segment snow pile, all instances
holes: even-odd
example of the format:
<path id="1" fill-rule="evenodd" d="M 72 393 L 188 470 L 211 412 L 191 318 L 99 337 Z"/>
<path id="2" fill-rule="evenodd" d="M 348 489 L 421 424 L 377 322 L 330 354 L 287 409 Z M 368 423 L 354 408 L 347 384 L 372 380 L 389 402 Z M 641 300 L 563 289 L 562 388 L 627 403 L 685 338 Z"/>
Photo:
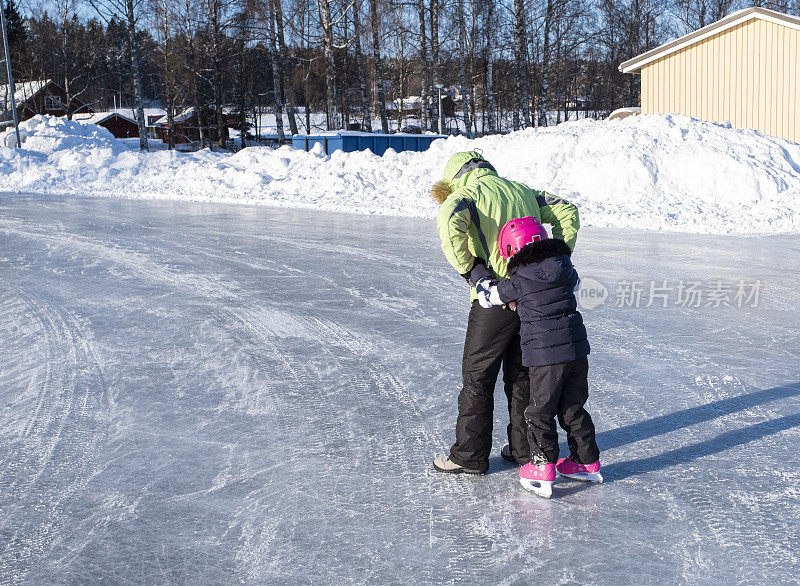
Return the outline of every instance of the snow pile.
<path id="1" fill-rule="evenodd" d="M 37 151 L 44 153 L 52 153 L 71 149 L 116 148 L 117 152 L 124 149 L 117 142 L 113 135 L 105 128 L 94 125 L 84 124 L 58 117 L 38 115 L 20 124 L 19 129 L 20 139 L 25 150 Z M 16 146 L 16 137 L 13 127 L 4 134 L 0 144 L 10 147 Z"/>
<path id="2" fill-rule="evenodd" d="M 189 154 L 165 151 L 143 154 L 129 149 L 103 129 L 41 116 L 24 124 L 23 150 L 0 147 L 0 190 L 138 198 L 159 198 L 198 201 L 221 201 L 350 212 L 432 218 L 438 208 L 427 193 L 431 184 L 440 177 L 447 157 L 460 150 L 480 149 L 502 175 L 570 199 L 580 207 L 583 224 L 631 228 L 676 230 L 704 233 L 800 233 L 800 145 L 749 131 L 675 115 L 646 115 L 615 121 L 582 120 L 544 129 L 533 129 L 470 141 L 460 136 L 436 142 L 424 153 L 388 151 L 382 158 L 369 152 L 324 154 L 318 149 L 308 153 L 287 147 L 274 150 L 265 147 L 249 148 L 234 154 L 205 151 Z"/>

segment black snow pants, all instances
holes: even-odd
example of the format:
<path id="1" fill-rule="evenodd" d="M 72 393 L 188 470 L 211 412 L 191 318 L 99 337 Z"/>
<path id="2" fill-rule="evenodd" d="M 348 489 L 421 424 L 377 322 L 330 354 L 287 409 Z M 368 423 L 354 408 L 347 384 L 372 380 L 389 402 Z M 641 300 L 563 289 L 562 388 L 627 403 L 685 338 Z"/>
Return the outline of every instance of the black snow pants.
<path id="1" fill-rule="evenodd" d="M 530 367 L 530 405 L 525 411 L 525 416 L 528 426 L 528 437 L 532 462 L 537 465 L 547 462 L 556 463 L 559 455 L 558 436 L 555 417 L 566 432 L 571 455 L 574 460 L 583 464 L 591 464 L 599 459 L 599 451 L 595 437 L 595 428 L 589 413 L 583 408 L 588 398 L 588 361 L 585 357 L 578 360 L 562 364 L 534 367 Z"/>
<path id="2" fill-rule="evenodd" d="M 530 460 L 524 412 L 529 403 L 529 370 L 523 366 L 520 342 L 520 321 L 517 312 L 501 307 L 483 308 L 474 300 L 469 314 L 462 365 L 462 387 L 458 400 L 458 416 L 456 428 L 456 441 L 450 452 L 450 460 L 457 464 L 484 472 L 489 469 L 489 457 L 492 445 L 494 390 L 501 363 L 510 419 L 507 431 L 512 454 L 521 465 Z"/>

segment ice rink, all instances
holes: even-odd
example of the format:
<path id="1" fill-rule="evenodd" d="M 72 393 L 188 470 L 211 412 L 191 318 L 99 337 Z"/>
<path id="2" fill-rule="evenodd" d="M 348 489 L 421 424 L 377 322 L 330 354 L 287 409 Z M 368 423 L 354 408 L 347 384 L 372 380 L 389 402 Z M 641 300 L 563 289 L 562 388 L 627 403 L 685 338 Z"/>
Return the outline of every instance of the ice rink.
<path id="1" fill-rule="evenodd" d="M 800 571 L 800 236 L 743 238 L 585 228 L 573 259 L 583 279 L 606 302 L 583 312 L 592 344 L 589 409 L 597 426 L 605 484 L 557 481 L 551 501 L 542 500 L 520 488 L 516 470 L 499 458 L 508 417 L 501 383 L 498 387 L 491 473 L 480 478 L 436 474 L 430 460 L 453 442 L 469 290 L 440 252 L 433 222 L 228 205 L 0 195 L 0 583 L 206 584 L 613 583 L 794 583 Z"/>

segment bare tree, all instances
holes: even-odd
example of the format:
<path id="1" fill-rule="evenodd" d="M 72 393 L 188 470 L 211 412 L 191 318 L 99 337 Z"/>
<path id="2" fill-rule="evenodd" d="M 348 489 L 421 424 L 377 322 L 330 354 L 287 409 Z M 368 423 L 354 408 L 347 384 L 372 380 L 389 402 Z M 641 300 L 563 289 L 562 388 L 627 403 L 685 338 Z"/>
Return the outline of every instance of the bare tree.
<path id="1" fill-rule="evenodd" d="M 496 131 L 496 120 L 494 88 L 493 84 L 494 64 L 494 46 L 493 39 L 496 33 L 495 26 L 495 0 L 485 0 L 485 13 L 486 45 L 485 51 L 486 71 L 485 78 L 486 112 L 485 121 L 488 126 L 488 132 L 493 135 Z"/>
<path id="2" fill-rule="evenodd" d="M 464 0 L 458 0 L 457 8 L 458 12 L 456 18 L 458 22 L 460 51 L 459 66 L 459 74 L 461 89 L 462 113 L 465 126 L 465 133 L 468 138 L 472 138 L 468 96 L 471 92 L 471 86 L 467 85 L 466 64 L 469 54 L 466 31 L 466 16 Z"/>
<path id="3" fill-rule="evenodd" d="M 527 42 L 525 22 L 525 13 L 524 0 L 514 0 L 514 66 L 515 72 L 514 105 L 512 120 L 513 129 L 517 130 L 528 125 L 529 114 L 528 105 L 530 101 L 528 87 L 526 82 L 528 78 L 527 55 Z M 524 115 L 520 121 L 520 113 Z"/>
<path id="4" fill-rule="evenodd" d="M 368 132 L 372 132 L 372 127 L 370 102 L 366 79 L 366 74 L 361 44 L 361 29 L 360 0 L 353 0 L 354 46 L 361 99 L 361 115 L 363 128 Z"/>
<path id="5" fill-rule="evenodd" d="M 287 77 L 288 53 L 285 37 L 285 32 L 282 0 L 272 0 L 276 27 L 276 36 L 278 44 L 278 58 L 280 70 L 281 85 L 284 101 L 287 106 L 287 110 L 290 132 L 294 135 L 298 134 L 298 129 L 295 114 L 295 103 L 291 92 L 285 91 Z"/>
<path id="6" fill-rule="evenodd" d="M 325 67 L 326 107 L 327 130 L 331 130 L 335 127 L 337 117 L 335 91 L 334 87 L 335 79 L 334 75 L 335 65 L 333 50 L 333 25 L 331 19 L 330 0 L 317 0 L 320 17 L 323 33 L 322 38 Z"/>
<path id="7" fill-rule="evenodd" d="M 267 16 L 266 21 L 269 40 L 269 52 L 271 64 L 274 111 L 276 123 L 276 131 L 278 135 L 279 142 L 285 142 L 285 138 L 283 122 L 283 101 L 281 75 L 278 53 L 278 45 L 276 29 L 276 17 L 274 7 L 274 3 L 270 0 L 266 0 L 265 5 L 267 12 Z"/>
<path id="8" fill-rule="evenodd" d="M 382 130 L 385 134 L 389 132 L 388 120 L 386 112 L 385 101 L 385 89 L 382 64 L 381 63 L 380 38 L 379 32 L 380 28 L 380 24 L 378 19 L 377 0 L 369 0 L 370 6 L 370 16 L 372 33 L 373 49 L 373 56 L 375 75 L 375 81 L 377 92 L 378 111 L 380 116 Z"/>
<path id="9" fill-rule="evenodd" d="M 678 17 L 684 25 L 685 33 L 688 33 L 703 27 L 720 19 L 727 15 L 730 11 L 734 3 L 733 0 L 675 0 L 675 7 Z"/>
<path id="10" fill-rule="evenodd" d="M 143 93 L 139 42 L 137 36 L 137 26 L 139 15 L 143 0 L 89 0 L 90 4 L 106 22 L 115 17 L 123 20 L 126 24 L 129 45 L 130 59 L 130 75 L 134 89 L 134 106 L 136 113 L 140 142 L 140 150 L 148 151 L 148 141 L 146 131 L 146 123 L 144 115 Z"/>
<path id="11" fill-rule="evenodd" d="M 437 89 L 436 99 L 440 96 L 441 92 L 440 49 L 439 37 L 440 5 L 440 0 L 430 0 L 430 21 L 431 35 L 430 40 L 431 54 L 432 86 Z M 444 134 L 445 130 L 445 124 L 444 117 L 439 115 L 438 109 L 434 108 L 434 120 L 440 133 Z"/>
<path id="12" fill-rule="evenodd" d="M 163 97 L 167 120 L 167 136 L 168 148 L 171 150 L 175 148 L 176 141 L 174 116 L 175 114 L 177 86 L 175 76 L 174 59 L 171 24 L 174 17 L 169 0 L 152 0 L 153 11 L 157 19 L 157 29 L 161 36 L 160 49 L 162 57 L 161 64 L 161 76 Z"/>

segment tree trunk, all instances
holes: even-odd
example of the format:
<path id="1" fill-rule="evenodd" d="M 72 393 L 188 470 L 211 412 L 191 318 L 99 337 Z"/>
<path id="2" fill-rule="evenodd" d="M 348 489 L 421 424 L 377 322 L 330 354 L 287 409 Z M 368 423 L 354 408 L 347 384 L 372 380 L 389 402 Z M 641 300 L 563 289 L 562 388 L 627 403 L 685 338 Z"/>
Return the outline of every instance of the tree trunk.
<path id="1" fill-rule="evenodd" d="M 288 52 L 285 37 L 282 5 L 280 0 L 272 0 L 273 4 L 279 53 L 279 61 L 281 80 L 284 102 L 286 106 L 290 131 L 292 135 L 298 134 L 298 128 L 295 113 L 295 109 L 296 105 L 291 91 L 286 91 Z"/>
<path id="2" fill-rule="evenodd" d="M 493 88 L 493 38 L 496 33 L 494 29 L 494 4 L 495 0 L 487 0 L 486 13 L 486 26 L 487 32 L 486 37 L 486 108 L 485 123 L 488 124 L 488 130 L 489 134 L 493 134 L 497 131 L 495 121 L 495 100 Z"/>
<path id="3" fill-rule="evenodd" d="M 136 23 L 133 0 L 126 0 L 126 14 L 128 38 L 130 45 L 131 73 L 134 89 L 134 105 L 136 109 L 141 151 L 148 151 L 148 144 L 144 114 L 142 83 L 140 69 L 140 60 L 138 40 L 136 36 Z"/>
<path id="4" fill-rule="evenodd" d="M 445 126 L 444 115 L 440 116 L 438 110 L 440 90 L 437 86 L 441 85 L 439 61 L 440 52 L 439 41 L 439 8 L 440 10 L 439 0 L 431 0 L 430 4 L 431 20 L 431 48 L 433 87 L 437 89 L 436 102 L 434 109 L 434 118 L 435 126 L 438 125 L 438 130 L 440 134 L 444 134 L 445 130 Z"/>
<path id="5" fill-rule="evenodd" d="M 248 11 L 244 10 L 240 16 L 239 45 L 238 49 L 239 53 L 239 58 L 237 59 L 238 95 L 238 119 L 240 134 L 240 141 L 241 149 L 246 148 L 246 138 L 245 138 L 247 122 L 246 90 L 245 61 L 248 25 L 247 21 Z"/>
<path id="6" fill-rule="evenodd" d="M 399 36 L 399 59 L 397 93 L 399 94 L 397 99 L 398 107 L 398 112 L 397 131 L 401 132 L 404 116 L 404 99 L 405 63 L 406 63 L 404 51 L 404 41 L 402 15 L 402 10 L 396 10 L 397 22 L 397 32 Z"/>
<path id="7" fill-rule="evenodd" d="M 370 12 L 373 46 L 373 54 L 375 74 L 375 78 L 377 93 L 378 109 L 381 121 L 381 126 L 383 133 L 389 134 L 389 127 L 385 104 L 385 91 L 381 61 L 379 37 L 379 24 L 377 10 L 377 0 L 370 0 Z"/>
<path id="8" fill-rule="evenodd" d="M 421 73 L 420 77 L 421 85 L 420 127 L 423 133 L 428 130 L 428 75 L 429 73 L 425 24 L 425 4 L 424 0 L 418 0 L 419 36 Z"/>
<path id="9" fill-rule="evenodd" d="M 211 30 L 211 49 L 212 79 L 215 114 L 215 129 L 216 133 L 214 137 L 219 148 L 225 148 L 223 107 L 222 74 L 220 31 L 220 0 L 208 0 L 207 8 L 209 13 Z"/>
<path id="10" fill-rule="evenodd" d="M 527 51 L 525 47 L 525 43 L 524 4 L 523 0 L 514 0 L 514 59 L 515 71 L 514 110 L 512 119 L 513 129 L 517 130 L 524 126 L 527 120 L 527 116 L 524 116 L 524 120 L 521 125 L 520 118 L 520 114 L 523 110 L 527 110 L 527 103 L 525 87 L 527 79 L 527 69 L 525 58 Z"/>
<path id="11" fill-rule="evenodd" d="M 169 56 L 169 8 L 167 0 L 162 0 L 161 6 L 162 14 L 162 33 L 164 37 L 164 61 L 163 65 L 164 85 L 164 95 L 166 104 L 167 118 L 168 149 L 172 151 L 175 147 L 175 138 L 174 117 L 175 95 L 170 71 Z"/>
<path id="12" fill-rule="evenodd" d="M 269 43 L 269 49 L 272 67 L 273 85 L 274 110 L 276 122 L 276 130 L 280 144 L 285 143 L 285 137 L 283 123 L 283 107 L 281 81 L 281 72 L 279 62 L 277 37 L 276 32 L 276 22 L 273 2 L 268 1 L 269 21 L 268 27 Z"/>
<path id="13" fill-rule="evenodd" d="M 323 31 L 323 50 L 325 66 L 326 90 L 326 126 L 327 130 L 333 130 L 336 123 L 337 114 L 336 109 L 336 100 L 334 84 L 334 74 L 335 66 L 333 50 L 333 34 L 329 0 L 318 0 L 318 2 Z"/>
<path id="14" fill-rule="evenodd" d="M 365 68 L 361 44 L 360 0 L 354 0 L 353 7 L 354 35 L 354 45 L 361 97 L 361 113 L 363 129 L 368 132 L 372 132 L 371 113 L 369 95 L 367 87 Z"/>
<path id="15" fill-rule="evenodd" d="M 468 96 L 468 91 L 466 71 L 466 61 L 469 53 L 467 45 L 466 32 L 466 17 L 464 5 L 464 0 L 459 0 L 458 7 L 459 42 L 461 55 L 459 61 L 459 74 L 461 89 L 462 112 L 465 128 L 465 133 L 468 138 L 472 138 Z"/>
<path id="16" fill-rule="evenodd" d="M 197 52 L 195 44 L 196 40 L 192 26 L 192 16 L 193 8 L 191 0 L 185 0 L 185 22 L 186 32 L 189 42 L 189 61 L 191 70 L 192 90 L 192 101 L 197 117 L 198 132 L 200 145 L 201 149 L 205 147 L 205 131 L 203 121 L 202 112 L 199 101 L 199 91 L 198 76 L 199 66 Z"/>
<path id="17" fill-rule="evenodd" d="M 547 6 L 545 16 L 543 35 L 542 58 L 540 79 L 541 85 L 541 91 L 539 103 L 539 126 L 547 126 L 547 113 L 549 98 L 549 78 L 548 78 L 550 62 L 550 33 L 554 15 L 553 6 L 553 0 L 547 0 Z"/>

